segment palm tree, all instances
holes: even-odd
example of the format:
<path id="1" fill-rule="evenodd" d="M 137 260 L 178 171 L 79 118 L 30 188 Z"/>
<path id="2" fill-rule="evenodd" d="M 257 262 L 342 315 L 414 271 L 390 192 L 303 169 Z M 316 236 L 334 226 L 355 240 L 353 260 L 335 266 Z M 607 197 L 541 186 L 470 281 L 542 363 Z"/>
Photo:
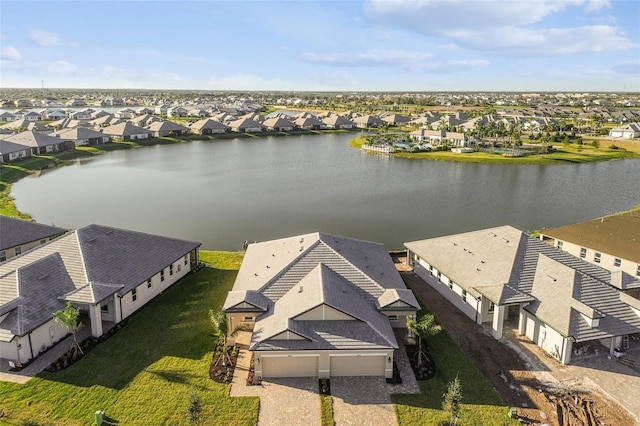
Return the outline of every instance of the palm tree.
<path id="1" fill-rule="evenodd" d="M 75 348 L 74 356 L 76 355 L 78 350 L 84 355 L 84 354 L 77 340 L 77 331 L 81 328 L 82 324 L 78 322 L 79 314 L 79 309 L 74 307 L 70 301 L 67 301 L 64 308 L 53 313 L 55 320 L 72 333 L 74 343 L 73 347 Z"/>
<path id="2" fill-rule="evenodd" d="M 229 323 L 226 314 L 220 310 L 215 312 L 212 308 L 209 312 L 209 317 L 213 330 L 215 336 L 217 336 L 219 340 L 222 339 L 222 354 L 215 363 L 216 366 L 222 357 L 223 366 L 227 367 L 227 362 L 231 362 L 231 359 L 227 351 L 228 341 L 228 337 L 235 337 L 240 332 L 249 330 L 249 326 L 245 323 L 241 323 L 229 331 Z"/>
<path id="3" fill-rule="evenodd" d="M 417 336 L 418 340 L 418 360 L 417 365 L 420 366 L 422 365 L 422 356 L 423 352 L 422 347 L 423 339 L 429 336 L 434 334 L 435 328 L 435 317 L 431 314 L 425 314 L 419 319 L 415 319 L 411 317 L 407 317 L 407 327 L 411 332 Z"/>

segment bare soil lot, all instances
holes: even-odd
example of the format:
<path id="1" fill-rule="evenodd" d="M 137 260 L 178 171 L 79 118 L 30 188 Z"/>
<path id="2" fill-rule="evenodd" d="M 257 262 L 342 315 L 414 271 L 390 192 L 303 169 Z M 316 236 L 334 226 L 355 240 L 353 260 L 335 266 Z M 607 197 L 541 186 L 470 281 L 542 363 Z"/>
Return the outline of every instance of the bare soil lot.
<path id="1" fill-rule="evenodd" d="M 447 331 L 452 338 L 478 367 L 503 399 L 509 406 L 517 408 L 517 414 L 524 424 L 577 425 L 634 425 L 635 421 L 628 411 L 604 394 L 591 382 L 577 377 L 572 381 L 557 381 L 542 362 L 533 365 L 522 358 L 518 351 L 500 341 L 495 340 L 484 328 L 480 327 L 459 311 L 415 274 L 408 271 L 401 271 L 401 275 L 408 287 L 412 289 L 428 310 L 435 314 L 436 319 Z M 518 344 L 518 339 L 512 335 L 512 343 Z"/>

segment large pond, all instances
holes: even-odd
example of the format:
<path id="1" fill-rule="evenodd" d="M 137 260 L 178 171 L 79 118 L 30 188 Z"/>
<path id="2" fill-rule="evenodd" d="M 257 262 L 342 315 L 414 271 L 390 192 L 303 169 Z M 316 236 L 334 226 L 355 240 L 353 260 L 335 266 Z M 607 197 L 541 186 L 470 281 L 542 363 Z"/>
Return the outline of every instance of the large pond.
<path id="1" fill-rule="evenodd" d="M 208 249 L 239 250 L 245 240 L 265 240 L 318 231 L 381 242 L 391 249 L 401 249 L 407 241 L 508 224 L 527 231 L 573 223 L 627 209 L 640 204 L 640 160 L 552 166 L 470 164 L 403 159 L 367 154 L 349 147 L 348 141 L 357 135 L 352 133 L 212 141 L 201 141 L 112 152 L 21 180 L 13 185 L 12 193 L 20 210 L 29 213 L 39 222 L 70 228 L 96 223 L 199 241 Z"/>

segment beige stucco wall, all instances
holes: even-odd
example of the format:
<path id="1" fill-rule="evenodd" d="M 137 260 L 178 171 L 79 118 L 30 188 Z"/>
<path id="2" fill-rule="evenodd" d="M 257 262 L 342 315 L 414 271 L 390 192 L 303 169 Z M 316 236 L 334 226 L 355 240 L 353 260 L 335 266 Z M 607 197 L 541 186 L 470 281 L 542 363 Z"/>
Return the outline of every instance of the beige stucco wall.
<path id="1" fill-rule="evenodd" d="M 525 334 L 531 341 L 535 343 L 541 348 L 562 363 L 566 364 L 570 361 L 572 344 L 570 339 L 564 337 L 558 332 L 537 319 L 526 311 L 522 313 L 525 317 Z"/>
<path id="2" fill-rule="evenodd" d="M 25 243 L 18 246 L 8 248 L 4 250 L 6 258 L 8 259 L 16 256 L 16 249 L 20 249 L 22 254 L 29 250 L 56 238 L 58 235 L 47 238 L 42 238 L 44 239 Z"/>
<path id="3" fill-rule="evenodd" d="M 601 260 L 599 264 L 594 261 L 595 253 L 598 251 L 588 247 L 584 247 L 586 250 L 586 255 L 583 259 L 589 262 L 611 271 L 621 270 L 633 276 L 637 276 L 639 263 L 631 261 L 621 257 L 621 267 L 615 267 L 614 264 L 616 257 L 607 253 L 601 252 Z M 562 240 L 562 250 L 567 252 L 577 257 L 580 257 L 580 253 L 582 246 Z M 558 239 L 552 239 L 554 247 L 558 247 Z"/>
<path id="4" fill-rule="evenodd" d="M 4 342 L 0 343 L 0 352 L 3 358 L 25 363 L 38 356 L 39 353 L 51 347 L 70 332 L 52 319 L 37 328 L 28 335 L 21 337 L 15 337 L 12 342 Z"/>

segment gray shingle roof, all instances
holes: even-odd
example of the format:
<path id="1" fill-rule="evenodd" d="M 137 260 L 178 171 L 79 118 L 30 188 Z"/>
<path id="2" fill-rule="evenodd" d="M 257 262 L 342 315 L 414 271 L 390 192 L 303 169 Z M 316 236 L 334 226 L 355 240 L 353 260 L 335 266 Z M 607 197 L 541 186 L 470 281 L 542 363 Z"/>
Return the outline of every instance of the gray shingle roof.
<path id="1" fill-rule="evenodd" d="M 8 248 L 15 247 L 27 243 L 44 239 L 63 234 L 67 231 L 61 228 L 0 215 L 0 250 L 4 250 Z"/>

